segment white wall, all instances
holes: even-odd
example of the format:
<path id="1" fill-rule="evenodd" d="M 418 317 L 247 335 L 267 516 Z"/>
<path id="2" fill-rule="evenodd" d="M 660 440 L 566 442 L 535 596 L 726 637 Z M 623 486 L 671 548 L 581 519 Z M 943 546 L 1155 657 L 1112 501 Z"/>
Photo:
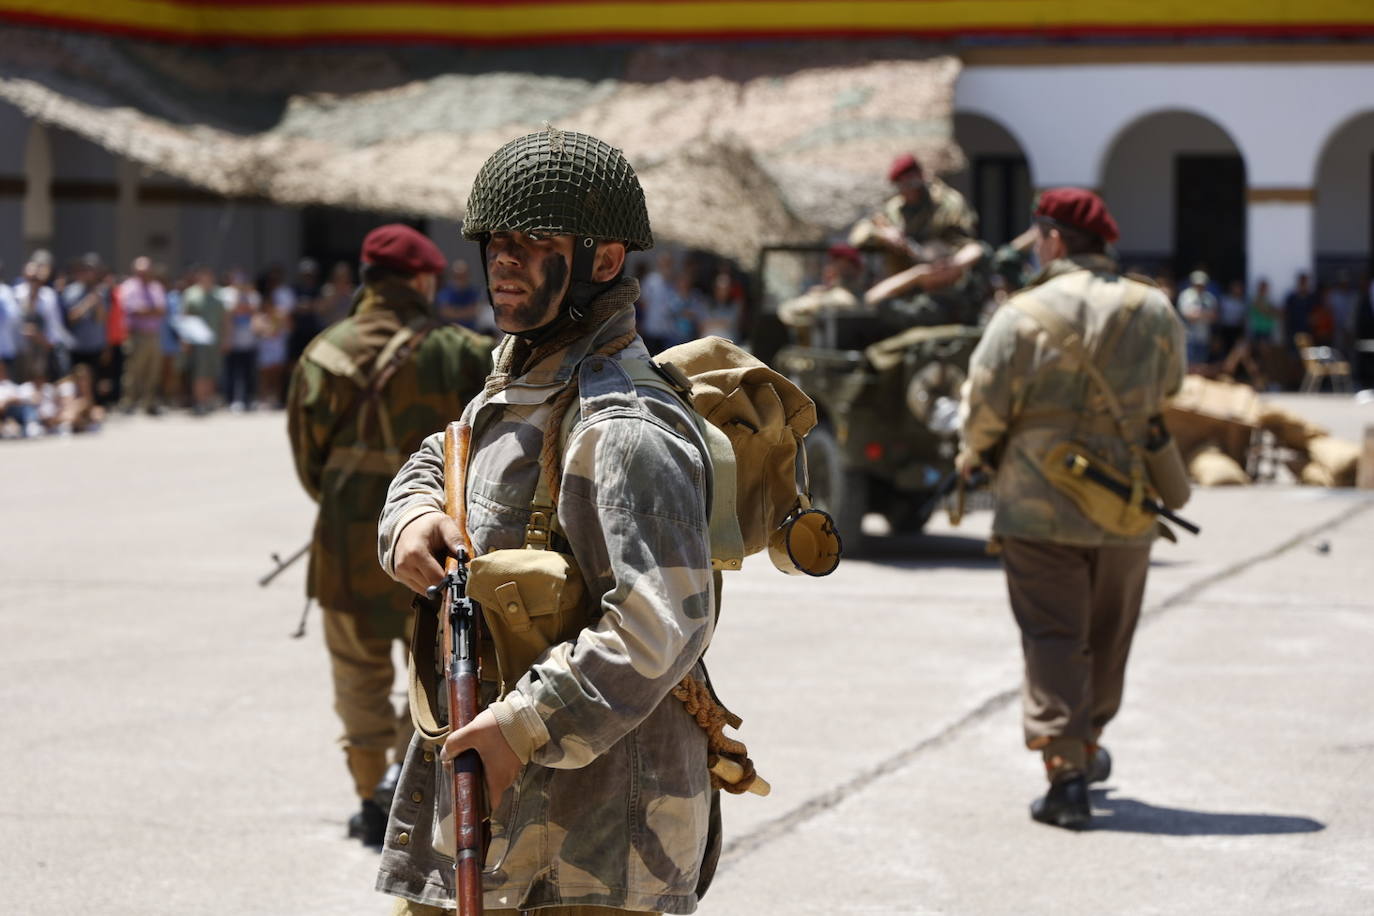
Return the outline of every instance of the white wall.
<path id="1" fill-rule="evenodd" d="M 1368 257 L 1370 250 L 1371 161 L 1374 157 L 1374 112 L 1370 112 L 1343 126 L 1332 135 L 1319 164 L 1316 186 L 1315 247 L 1319 254 Z"/>
<path id="2" fill-rule="evenodd" d="M 1175 228 L 1175 155 L 1187 154 L 1236 153 L 1235 145 L 1221 128 L 1202 117 L 1186 112 L 1168 112 L 1146 117 L 1122 132 L 1109 152 L 1099 189 L 1120 226 L 1122 237 L 1118 246 L 1123 252 L 1167 254 L 1173 251 Z"/>
<path id="3" fill-rule="evenodd" d="M 956 86 L 954 109 L 985 114 L 1004 124 L 1025 146 L 1037 186 L 1072 185 L 1098 187 L 1109 150 L 1120 132 L 1146 114 L 1184 108 L 1212 119 L 1233 138 L 1246 160 L 1250 184 L 1259 187 L 1311 187 L 1319 155 L 1331 130 L 1367 108 L 1374 97 L 1374 63 L 1266 63 L 1262 64 L 1162 64 L 965 67 Z"/>

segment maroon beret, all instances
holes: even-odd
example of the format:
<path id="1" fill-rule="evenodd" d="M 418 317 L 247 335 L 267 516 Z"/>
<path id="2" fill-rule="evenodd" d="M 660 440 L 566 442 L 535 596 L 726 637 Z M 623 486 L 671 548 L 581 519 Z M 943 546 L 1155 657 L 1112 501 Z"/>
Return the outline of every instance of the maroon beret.
<path id="1" fill-rule="evenodd" d="M 827 251 L 828 257 L 839 260 L 844 260 L 852 263 L 855 268 L 862 268 L 862 257 L 859 251 L 855 248 L 849 245 L 841 243 L 831 244 Z"/>
<path id="2" fill-rule="evenodd" d="M 888 180 L 893 183 L 897 182 L 904 175 L 913 170 L 919 173 L 923 171 L 919 161 L 911 152 L 899 156 L 893 160 L 888 173 Z"/>
<path id="3" fill-rule="evenodd" d="M 1075 188 L 1055 188 L 1043 192 L 1040 196 L 1034 213 L 1034 217 L 1045 218 L 1062 225 L 1098 235 L 1107 242 L 1116 242 L 1119 237 L 1119 230 L 1104 201 L 1096 194 L 1087 190 Z"/>
<path id="4" fill-rule="evenodd" d="M 403 224 L 387 224 L 373 230 L 365 237 L 360 258 L 364 264 L 388 268 L 401 272 L 413 274 L 424 273 L 442 273 L 446 267 L 446 259 L 434 243 L 420 232 Z"/>

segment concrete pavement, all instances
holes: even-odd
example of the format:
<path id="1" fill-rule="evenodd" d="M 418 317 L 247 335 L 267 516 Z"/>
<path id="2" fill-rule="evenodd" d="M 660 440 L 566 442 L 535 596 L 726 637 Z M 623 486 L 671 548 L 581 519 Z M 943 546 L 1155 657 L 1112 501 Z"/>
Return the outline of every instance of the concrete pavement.
<path id="1" fill-rule="evenodd" d="M 1079 836 L 1030 823 L 1025 807 L 1040 789 L 1037 757 L 1021 749 L 1016 692 L 1021 657 L 998 566 L 981 552 L 987 514 L 896 544 L 821 581 L 783 577 L 757 558 L 727 580 L 725 612 L 708 660 L 723 700 L 746 720 L 742 733 L 774 795 L 724 799 L 728 848 L 701 913 L 1060 913 L 1067 905 L 1093 912 L 1342 913 L 1374 910 L 1374 568 L 1374 510 L 1368 494 L 1275 487 L 1199 492 L 1186 513 L 1204 526 L 1203 537 L 1158 547 L 1121 717 L 1108 733 L 1117 773 L 1094 797 L 1097 829 Z M 269 551 L 289 552 L 307 537 L 313 511 L 291 473 L 281 414 L 119 421 L 98 436 L 5 445 L 0 574 L 0 701 L 7 712 L 0 766 L 0 913 L 384 914 L 387 901 L 371 891 L 376 856 L 343 838 L 343 822 L 354 804 L 341 760 L 317 618 L 306 640 L 289 640 L 301 604 L 303 565 L 259 590 Z M 1348 401 L 1320 403 L 1334 431 L 1350 437 L 1372 416 Z"/>

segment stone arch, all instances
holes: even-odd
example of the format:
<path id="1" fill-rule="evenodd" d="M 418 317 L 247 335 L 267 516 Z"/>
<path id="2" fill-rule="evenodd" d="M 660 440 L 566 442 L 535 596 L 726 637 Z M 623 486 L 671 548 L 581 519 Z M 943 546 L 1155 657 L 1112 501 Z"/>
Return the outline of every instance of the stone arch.
<path id="1" fill-rule="evenodd" d="M 974 110 L 956 110 L 953 116 L 954 139 L 965 153 L 968 165 L 963 171 L 947 176 L 948 182 L 965 196 L 979 212 L 981 237 L 995 245 L 1009 241 L 1028 226 L 1034 191 L 1030 158 L 1024 145 L 1012 129 L 996 117 Z"/>
<path id="2" fill-rule="evenodd" d="M 1315 192 L 1314 239 L 1317 272 L 1325 279 L 1331 279 L 1339 272 L 1346 271 L 1356 278 L 1371 267 L 1371 255 L 1374 250 L 1374 108 L 1349 117 L 1333 129 L 1322 144 L 1315 168 L 1313 187 Z"/>
<path id="3" fill-rule="evenodd" d="M 1246 278 L 1246 165 L 1242 150 L 1232 135 L 1214 116 L 1191 110 L 1170 107 L 1141 114 L 1120 129 L 1105 150 L 1099 172 L 1099 190 L 1121 225 L 1120 252 L 1124 266 L 1178 276 L 1204 266 L 1219 283 Z"/>

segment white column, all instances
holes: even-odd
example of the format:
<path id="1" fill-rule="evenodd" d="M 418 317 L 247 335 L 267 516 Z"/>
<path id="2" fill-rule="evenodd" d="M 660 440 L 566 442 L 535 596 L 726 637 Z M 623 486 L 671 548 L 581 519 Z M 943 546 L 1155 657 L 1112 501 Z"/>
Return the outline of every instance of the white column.
<path id="1" fill-rule="evenodd" d="M 1269 279 L 1272 296 L 1279 301 L 1295 285 L 1297 273 L 1312 273 L 1314 256 L 1314 205 L 1310 193 L 1267 194 L 1262 190 L 1252 189 L 1248 206 L 1247 259 L 1250 287 L 1261 277 Z"/>
<path id="2" fill-rule="evenodd" d="M 138 192 L 141 168 L 136 162 L 121 158 L 116 162 L 116 174 L 117 192 L 115 223 L 115 268 L 117 272 L 127 272 L 133 259 L 139 255 L 149 253 L 142 250 L 145 243 L 143 228 L 140 219 Z"/>
<path id="3" fill-rule="evenodd" d="M 26 187 L 23 205 L 22 234 L 26 255 L 38 248 L 50 248 L 56 231 L 51 187 L 54 167 L 49 134 L 45 126 L 35 121 L 31 123 L 25 147 L 24 162 Z"/>

